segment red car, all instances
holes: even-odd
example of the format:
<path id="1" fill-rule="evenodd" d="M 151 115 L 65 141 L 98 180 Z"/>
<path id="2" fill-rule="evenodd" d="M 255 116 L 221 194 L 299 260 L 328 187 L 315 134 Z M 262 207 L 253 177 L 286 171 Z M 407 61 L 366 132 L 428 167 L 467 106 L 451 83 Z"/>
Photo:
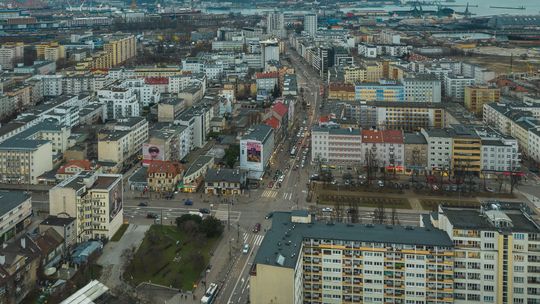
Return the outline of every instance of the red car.
<path id="1" fill-rule="evenodd" d="M 268 185 L 268 188 L 273 188 L 274 184 L 273 180 L 272 182 L 271 180 Z"/>
<path id="2" fill-rule="evenodd" d="M 259 232 L 261 228 L 261 224 L 260 223 L 256 223 L 253 229 L 253 233 L 257 233 Z"/>

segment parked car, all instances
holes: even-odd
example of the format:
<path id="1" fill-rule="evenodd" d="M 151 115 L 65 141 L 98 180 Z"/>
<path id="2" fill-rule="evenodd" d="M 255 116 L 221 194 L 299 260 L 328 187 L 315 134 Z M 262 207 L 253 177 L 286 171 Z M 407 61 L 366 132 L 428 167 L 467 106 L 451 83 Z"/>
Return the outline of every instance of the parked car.
<path id="1" fill-rule="evenodd" d="M 138 205 L 138 206 L 143 207 L 147 207 L 149 205 L 148 202 L 140 202 Z"/>
<path id="2" fill-rule="evenodd" d="M 261 228 L 261 224 L 260 223 L 256 223 L 253 228 L 253 232 L 256 233 L 258 233 L 259 232 Z"/>
<path id="3" fill-rule="evenodd" d="M 148 213 L 147 214 L 147 218 L 152 219 L 157 219 L 158 217 L 158 215 L 156 213 L 150 212 Z"/>
<path id="4" fill-rule="evenodd" d="M 249 252 L 250 247 L 249 244 L 244 244 L 242 251 L 243 254 L 248 254 Z"/>
<path id="5" fill-rule="evenodd" d="M 273 217 L 273 212 L 269 212 L 265 217 L 265 219 L 269 219 Z"/>
<path id="6" fill-rule="evenodd" d="M 266 187 L 271 188 L 274 186 L 274 182 L 272 181 L 271 181 L 267 184 L 269 185 Z"/>
<path id="7" fill-rule="evenodd" d="M 205 214 L 210 214 L 210 210 L 206 208 L 200 208 L 199 211 L 200 213 Z"/>
<path id="8" fill-rule="evenodd" d="M 322 208 L 322 212 L 332 212 L 333 210 L 333 209 L 329 207 L 324 207 L 326 208 Z"/>

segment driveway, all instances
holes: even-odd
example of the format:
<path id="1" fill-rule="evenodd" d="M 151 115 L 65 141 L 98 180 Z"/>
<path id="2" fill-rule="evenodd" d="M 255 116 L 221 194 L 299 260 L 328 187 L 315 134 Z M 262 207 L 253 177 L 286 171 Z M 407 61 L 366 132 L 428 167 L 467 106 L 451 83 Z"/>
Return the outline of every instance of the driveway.
<path id="1" fill-rule="evenodd" d="M 99 258 L 97 262 L 99 265 L 103 266 L 103 270 L 100 281 L 110 288 L 112 290 L 125 287 L 127 285 L 122 281 L 121 276 L 123 272 L 125 264 L 129 260 L 126 256 L 126 252 L 133 248 L 137 249 L 143 241 L 146 231 L 151 227 L 148 225 L 140 225 L 130 224 L 120 241 L 116 242 L 109 242 L 105 247 L 102 254 Z"/>

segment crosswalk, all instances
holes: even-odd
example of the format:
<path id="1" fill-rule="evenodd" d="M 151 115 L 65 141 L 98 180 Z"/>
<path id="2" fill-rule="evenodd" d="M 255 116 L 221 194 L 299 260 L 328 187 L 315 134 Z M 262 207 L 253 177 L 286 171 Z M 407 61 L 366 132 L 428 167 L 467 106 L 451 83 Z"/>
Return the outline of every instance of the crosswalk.
<path id="1" fill-rule="evenodd" d="M 248 243 L 253 245 L 254 246 L 260 246 L 264 237 L 264 235 L 255 234 L 249 233 L 243 233 L 243 239 L 244 243 Z"/>
<path id="2" fill-rule="evenodd" d="M 292 192 L 290 193 L 283 193 L 283 199 L 287 200 L 291 200 L 292 198 L 293 193 Z"/>
<path id="3" fill-rule="evenodd" d="M 262 193 L 262 197 L 273 198 L 277 196 L 278 192 L 274 190 L 266 190 Z"/>

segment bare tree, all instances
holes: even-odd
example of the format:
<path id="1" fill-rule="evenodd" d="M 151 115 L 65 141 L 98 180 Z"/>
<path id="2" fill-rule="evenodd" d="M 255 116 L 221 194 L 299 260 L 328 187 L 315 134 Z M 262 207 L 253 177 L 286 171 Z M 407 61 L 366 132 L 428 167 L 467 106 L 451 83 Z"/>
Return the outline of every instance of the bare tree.
<path id="1" fill-rule="evenodd" d="M 399 225 L 400 223 L 397 212 L 396 213 L 396 208 L 394 207 L 392 208 L 391 219 L 391 224 L 394 225 Z"/>
<path id="2" fill-rule="evenodd" d="M 378 207 L 374 210 L 373 217 L 373 223 L 378 224 L 384 224 L 386 221 L 386 215 L 384 205 L 383 203 L 379 203 Z"/>

